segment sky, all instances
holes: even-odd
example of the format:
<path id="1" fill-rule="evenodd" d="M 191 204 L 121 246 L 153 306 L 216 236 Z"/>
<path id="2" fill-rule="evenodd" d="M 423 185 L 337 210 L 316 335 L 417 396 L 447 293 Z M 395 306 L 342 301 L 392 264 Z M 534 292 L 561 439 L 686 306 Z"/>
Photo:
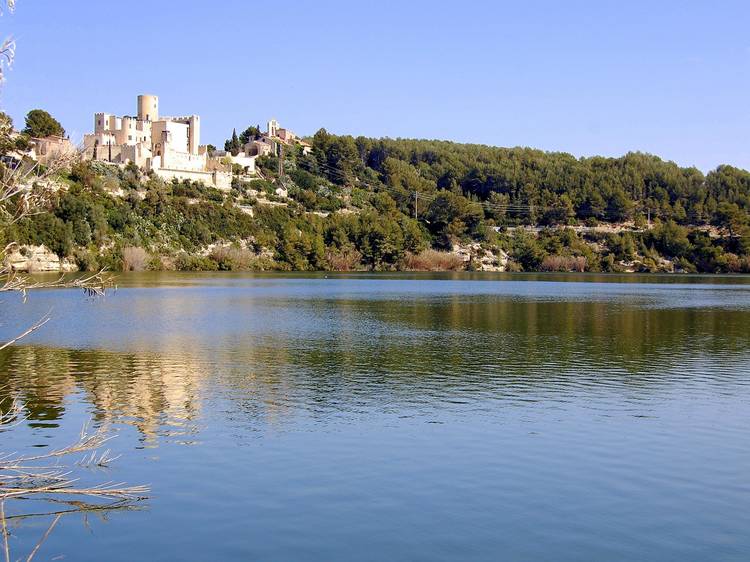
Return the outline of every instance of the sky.
<path id="1" fill-rule="evenodd" d="M 16 60 L 0 93 L 0 106 L 19 125 L 30 108 L 44 108 L 60 120 L 74 141 L 93 128 L 93 112 L 135 114 L 138 93 L 159 95 L 161 115 L 200 114 L 203 142 L 221 146 L 234 127 L 239 131 L 274 117 L 298 134 L 310 135 L 323 126 L 331 133 L 398 138 L 433 138 L 501 146 L 525 146 L 583 156 L 616 156 L 640 150 L 707 171 L 723 163 L 750 169 L 750 2 L 713 0 L 543 1 L 325 1 L 224 0 L 220 2 L 133 0 L 127 2 L 72 0 L 17 0 L 16 12 L 0 16 L 1 31 L 17 40 Z"/>

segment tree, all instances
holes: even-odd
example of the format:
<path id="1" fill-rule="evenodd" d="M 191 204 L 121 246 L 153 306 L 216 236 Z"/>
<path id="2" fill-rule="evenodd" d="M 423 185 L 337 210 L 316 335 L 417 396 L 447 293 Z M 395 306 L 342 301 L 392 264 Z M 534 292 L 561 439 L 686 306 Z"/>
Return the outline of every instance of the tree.
<path id="1" fill-rule="evenodd" d="M 719 205 L 717 210 L 714 215 L 714 224 L 729 231 L 730 236 L 734 236 L 737 231 L 741 230 L 748 223 L 747 213 L 742 211 L 736 203 L 722 202 Z"/>
<path id="2" fill-rule="evenodd" d="M 630 218 L 632 214 L 633 204 L 623 191 L 618 190 L 613 193 L 608 202 L 606 212 L 607 218 L 612 221 L 617 222 L 625 221 Z"/>
<path id="3" fill-rule="evenodd" d="M 61 137 L 65 135 L 65 131 L 61 124 L 45 110 L 39 109 L 33 109 L 26 115 L 24 133 L 32 137 L 41 138 L 52 136 L 59 136 Z"/>
<path id="4" fill-rule="evenodd" d="M 482 207 L 477 203 L 472 203 L 464 197 L 451 192 L 441 192 L 429 205 L 426 212 L 426 217 L 431 231 L 436 237 L 439 245 L 444 248 L 450 248 L 454 238 L 459 238 L 467 234 L 474 236 L 484 216 Z"/>
<path id="5" fill-rule="evenodd" d="M 243 146 L 253 140 L 260 138 L 261 136 L 260 125 L 250 126 L 242 132 L 239 136 L 239 141 Z"/>
<path id="6" fill-rule="evenodd" d="M 546 255 L 545 251 L 540 247 L 535 239 L 529 234 L 523 231 L 517 231 L 514 236 L 512 242 L 513 246 L 511 254 L 513 260 L 521 266 L 523 270 L 530 271 L 538 269 Z"/>
<path id="7" fill-rule="evenodd" d="M 670 219 L 669 221 L 657 226 L 652 230 L 651 235 L 657 249 L 669 256 L 674 257 L 680 257 L 686 255 L 690 249 L 691 245 L 687 235 L 687 229 L 679 225 Z"/>
<path id="8" fill-rule="evenodd" d="M 224 150 L 232 154 L 233 156 L 237 156 L 242 148 L 242 146 L 236 132 L 236 129 L 233 129 L 232 136 L 230 140 L 225 141 Z"/>

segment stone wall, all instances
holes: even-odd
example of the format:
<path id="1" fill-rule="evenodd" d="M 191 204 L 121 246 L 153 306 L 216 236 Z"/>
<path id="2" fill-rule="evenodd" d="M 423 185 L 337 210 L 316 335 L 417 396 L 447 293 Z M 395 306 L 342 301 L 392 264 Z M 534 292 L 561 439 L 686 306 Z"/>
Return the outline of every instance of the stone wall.
<path id="1" fill-rule="evenodd" d="M 216 172 L 196 171 L 178 170 L 162 168 L 152 170 L 157 176 L 168 181 L 175 178 L 179 180 L 187 180 L 201 182 L 208 186 L 215 187 L 219 189 L 227 191 L 231 189 L 231 174 L 229 173 L 214 171 Z"/>

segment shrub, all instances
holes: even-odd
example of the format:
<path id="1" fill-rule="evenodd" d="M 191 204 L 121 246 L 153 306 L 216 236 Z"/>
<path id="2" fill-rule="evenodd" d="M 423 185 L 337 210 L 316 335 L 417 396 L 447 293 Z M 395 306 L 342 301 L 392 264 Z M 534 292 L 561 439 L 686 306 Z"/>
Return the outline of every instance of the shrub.
<path id="1" fill-rule="evenodd" d="M 223 271 L 231 271 L 251 269 L 254 262 L 255 255 L 250 251 L 228 246 L 221 246 L 213 249 L 209 257 L 215 262 L 218 270 Z"/>
<path id="2" fill-rule="evenodd" d="M 74 254 L 75 261 L 77 266 L 80 271 L 98 271 L 101 267 L 95 253 L 82 249 L 76 251 Z"/>
<path id="3" fill-rule="evenodd" d="M 144 271 L 149 260 L 149 255 L 143 248 L 137 247 L 125 247 L 122 251 L 122 267 L 123 271 Z"/>
<path id="4" fill-rule="evenodd" d="M 732 253 L 725 254 L 726 260 L 726 271 L 733 273 L 750 273 L 750 257 L 746 256 L 738 256 Z"/>
<path id="5" fill-rule="evenodd" d="M 186 253 L 178 255 L 174 262 L 175 268 L 181 271 L 215 271 L 219 268 L 217 262 L 208 257 L 191 255 Z"/>
<path id="6" fill-rule="evenodd" d="M 362 254 L 353 247 L 349 247 L 336 250 L 328 250 L 326 253 L 326 260 L 328 263 L 331 271 L 350 271 L 360 269 L 362 266 L 361 262 Z"/>
<path id="7" fill-rule="evenodd" d="M 579 256 L 563 256 L 556 255 L 544 257 L 540 266 L 540 270 L 550 272 L 585 272 L 587 265 L 587 261 L 585 257 Z"/>
<path id="8" fill-rule="evenodd" d="M 463 270 L 466 264 L 460 256 L 450 252 L 427 249 L 418 254 L 408 253 L 405 256 L 403 265 L 405 270 L 420 271 L 448 271 Z"/>

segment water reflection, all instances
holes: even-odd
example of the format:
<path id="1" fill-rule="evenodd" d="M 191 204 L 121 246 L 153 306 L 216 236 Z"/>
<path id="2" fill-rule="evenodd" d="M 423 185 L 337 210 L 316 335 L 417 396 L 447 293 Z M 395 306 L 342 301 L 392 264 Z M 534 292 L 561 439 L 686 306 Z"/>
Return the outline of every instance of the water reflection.
<path id="1" fill-rule="evenodd" d="M 0 385 L 23 396 L 31 424 L 50 425 L 64 415 L 67 397 L 74 396 L 88 404 L 98 421 L 117 421 L 137 427 L 145 442 L 153 445 L 159 435 L 187 438 L 195 433 L 205 405 L 224 398 L 240 406 L 244 418 L 282 424 L 285 416 L 301 412 L 364 411 L 385 407 L 395 410 L 416 406 L 424 410 L 465 410 L 499 401 L 565 400 L 599 391 L 609 392 L 615 409 L 624 392 L 652 393 L 704 384 L 745 383 L 745 374 L 735 367 L 748 359 L 750 335 L 748 312 L 742 307 L 648 307 L 656 298 L 641 294 L 616 295 L 593 301 L 515 298 L 468 294 L 442 295 L 396 300 L 377 300 L 361 298 L 258 299 L 257 295 L 217 294 L 210 292 L 171 292 L 160 308 L 150 307 L 137 292 L 126 294 L 125 302 L 115 302 L 117 311 L 128 309 L 137 331 L 117 334 L 120 344 L 138 351 L 19 346 L 0 356 Z M 201 319 L 188 330 L 166 330 L 153 338 L 154 322 L 133 320 L 148 315 L 149 309 L 161 326 L 180 326 L 186 317 Z M 112 338 L 89 327 L 77 335 L 83 338 Z"/>
<path id="2" fill-rule="evenodd" d="M 1 362 L 3 374 L 0 379 L 4 399 L 14 395 L 21 401 L 30 424 L 37 427 L 55 425 L 49 423 L 63 417 L 68 399 L 73 396 L 89 405 L 97 423 L 116 421 L 131 424 L 137 428 L 147 443 L 154 443 L 158 435 L 184 436 L 194 432 L 194 425 L 200 411 L 200 389 L 206 374 L 205 366 L 183 355 L 176 359 L 166 355 L 120 353 L 97 350 L 72 350 L 43 347 L 19 346 L 7 351 Z"/>
<path id="3" fill-rule="evenodd" d="M 454 277 L 414 281 L 406 277 L 149 276 L 124 277 L 121 290 L 101 301 L 81 303 L 79 296 L 60 292 L 39 293 L 26 305 L 10 300 L 0 310 L 0 336 L 55 305 L 54 324 L 0 357 L 0 408 L 14 392 L 24 400 L 30 424 L 0 435 L 4 443 L 53 447 L 89 416 L 119 432 L 116 447 L 124 455 L 113 479 L 153 485 L 149 512 L 123 514 L 115 525 L 97 529 L 96 540 L 68 528 L 53 537 L 59 551 L 81 560 L 182 559 L 350 559 L 354 551 L 366 559 L 495 560 L 501 551 L 510 559 L 609 559 L 747 559 L 750 495 L 746 475 L 750 467 L 750 416 L 750 285 L 740 278 L 730 284 L 683 282 L 637 284 L 510 279 L 500 283 Z"/>

